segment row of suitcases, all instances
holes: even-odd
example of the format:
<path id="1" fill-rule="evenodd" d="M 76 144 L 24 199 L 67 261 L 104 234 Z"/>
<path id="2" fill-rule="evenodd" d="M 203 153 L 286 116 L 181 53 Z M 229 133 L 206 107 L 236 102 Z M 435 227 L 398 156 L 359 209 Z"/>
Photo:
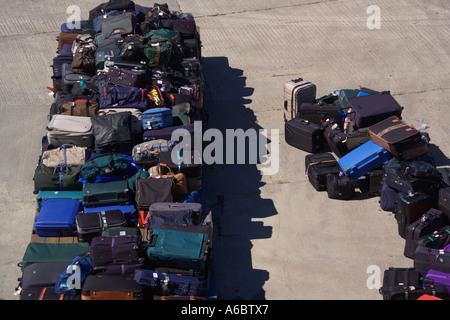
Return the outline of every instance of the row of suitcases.
<path id="1" fill-rule="evenodd" d="M 406 284 L 400 288 L 387 280 L 380 291 L 385 299 L 415 299 L 422 295 L 436 295 L 443 299 L 450 298 L 450 209 L 450 172 L 448 168 L 437 167 L 429 148 L 430 135 L 415 128 L 402 119 L 403 108 L 388 91 L 378 91 L 366 88 L 336 90 L 331 94 L 316 98 L 316 86 L 312 83 L 299 78 L 285 84 L 284 99 L 285 139 L 288 144 L 308 153 L 305 157 L 305 175 L 316 191 L 327 191 L 329 199 L 349 200 L 354 198 L 358 189 L 372 196 L 377 196 L 382 210 L 393 213 L 398 227 L 398 234 L 405 240 L 404 255 L 414 260 L 414 272 L 419 273 L 420 282 L 411 283 L 417 290 L 413 294 Z M 389 270 L 404 270 L 400 268 L 389 268 L 384 277 L 389 278 Z M 393 293 L 387 293 L 391 286 Z"/>
<path id="2" fill-rule="evenodd" d="M 144 7 L 127 0 L 111 0 L 100 4 L 89 12 L 89 20 L 74 23 L 78 28 L 70 28 L 69 23 L 62 24 L 59 36 L 57 55 L 53 61 L 53 102 L 50 109 L 45 135 L 42 139 L 42 151 L 33 177 L 37 208 L 32 238 L 19 264 L 22 274 L 16 291 L 22 300 L 80 300 L 205 299 L 210 296 L 209 285 L 212 254 L 213 226 L 210 213 L 203 207 L 202 164 L 199 151 L 190 147 L 174 149 L 190 140 L 197 125 L 202 129 L 201 119 L 204 112 L 202 105 L 203 76 L 201 70 L 199 32 L 192 15 L 170 10 L 166 4 L 155 3 L 152 7 Z M 180 140 L 172 140 L 172 132 L 181 128 Z"/>

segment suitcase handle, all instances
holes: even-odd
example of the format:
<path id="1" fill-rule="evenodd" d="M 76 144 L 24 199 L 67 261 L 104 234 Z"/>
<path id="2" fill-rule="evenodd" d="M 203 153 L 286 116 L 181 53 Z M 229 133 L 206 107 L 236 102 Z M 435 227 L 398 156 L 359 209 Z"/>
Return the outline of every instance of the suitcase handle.
<path id="1" fill-rule="evenodd" d="M 156 243 L 158 235 L 156 234 L 152 234 L 150 237 L 148 244 L 149 247 L 155 247 L 156 245 Z"/>

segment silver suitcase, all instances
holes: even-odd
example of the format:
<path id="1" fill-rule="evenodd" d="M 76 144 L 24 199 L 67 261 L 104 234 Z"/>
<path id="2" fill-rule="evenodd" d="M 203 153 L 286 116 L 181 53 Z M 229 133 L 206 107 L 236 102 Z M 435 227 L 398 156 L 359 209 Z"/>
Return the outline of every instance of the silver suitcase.
<path id="1" fill-rule="evenodd" d="M 92 125 L 91 118 L 89 117 L 62 115 L 57 114 L 52 116 L 47 125 L 47 133 L 48 143 L 54 147 L 58 147 L 64 144 L 69 144 L 81 147 L 94 148 L 94 138 L 92 130 Z"/>
<path id="2" fill-rule="evenodd" d="M 301 78 L 297 78 L 288 82 L 284 85 L 284 120 L 287 121 L 294 119 L 298 115 L 299 108 L 302 103 L 314 103 L 316 99 L 316 85 L 310 82 L 306 81 Z"/>

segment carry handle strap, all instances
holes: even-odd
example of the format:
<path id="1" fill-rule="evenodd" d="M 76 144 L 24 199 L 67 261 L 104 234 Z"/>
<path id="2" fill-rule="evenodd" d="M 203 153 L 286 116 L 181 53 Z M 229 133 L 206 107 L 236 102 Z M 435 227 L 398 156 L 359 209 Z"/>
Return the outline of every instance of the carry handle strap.
<path id="1" fill-rule="evenodd" d="M 158 171 L 161 176 L 161 172 L 159 170 L 160 167 L 163 167 L 168 169 L 169 170 L 169 174 L 167 175 L 174 175 L 174 173 L 172 169 L 166 164 L 164 163 L 160 163 L 158 166 Z"/>
<path id="2" fill-rule="evenodd" d="M 148 244 L 148 246 L 153 247 L 157 246 L 156 245 L 156 243 L 158 235 L 156 234 L 151 234 Z"/>

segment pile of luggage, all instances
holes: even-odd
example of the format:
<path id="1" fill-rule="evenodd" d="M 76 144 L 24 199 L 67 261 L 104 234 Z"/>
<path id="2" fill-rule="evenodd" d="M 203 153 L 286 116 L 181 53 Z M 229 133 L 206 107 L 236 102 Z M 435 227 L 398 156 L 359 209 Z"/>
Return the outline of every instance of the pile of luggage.
<path id="1" fill-rule="evenodd" d="M 383 285 L 380 291 L 385 299 L 394 300 L 416 299 L 425 296 L 432 296 L 439 299 L 450 299 L 450 170 L 446 168 L 438 168 L 429 152 L 430 136 L 402 120 L 403 108 L 388 91 L 378 91 L 361 87 L 357 89 L 342 89 L 316 99 L 316 85 L 300 78 L 291 81 L 285 84 L 284 99 L 285 139 L 288 144 L 298 149 L 308 152 L 305 158 L 305 173 L 308 180 L 317 191 L 326 191 L 330 199 L 349 200 L 354 198 L 357 189 L 363 190 L 363 185 L 369 195 L 380 197 L 380 206 L 382 210 L 394 213 L 399 234 L 405 241 L 404 256 L 413 259 L 414 268 L 391 268 L 385 271 Z"/>
<path id="2" fill-rule="evenodd" d="M 129 0 L 110 0 L 89 11 L 89 20 L 63 23 L 58 38 L 57 56 L 53 58 L 53 101 L 48 117 L 47 132 L 42 141 L 42 150 L 34 175 L 34 191 L 37 196 L 37 209 L 32 238 L 19 265 L 22 273 L 17 292 L 23 300 L 80 299 L 84 300 L 207 299 L 211 267 L 213 227 L 210 214 L 202 202 L 202 162 L 198 152 L 190 145 L 196 125 L 201 127 L 204 116 L 202 92 L 204 84 L 200 61 L 201 49 L 199 30 L 191 14 L 170 10 L 166 4 L 155 3 L 153 7 L 142 7 Z M 174 131 L 180 132 L 178 140 L 171 140 Z"/>

